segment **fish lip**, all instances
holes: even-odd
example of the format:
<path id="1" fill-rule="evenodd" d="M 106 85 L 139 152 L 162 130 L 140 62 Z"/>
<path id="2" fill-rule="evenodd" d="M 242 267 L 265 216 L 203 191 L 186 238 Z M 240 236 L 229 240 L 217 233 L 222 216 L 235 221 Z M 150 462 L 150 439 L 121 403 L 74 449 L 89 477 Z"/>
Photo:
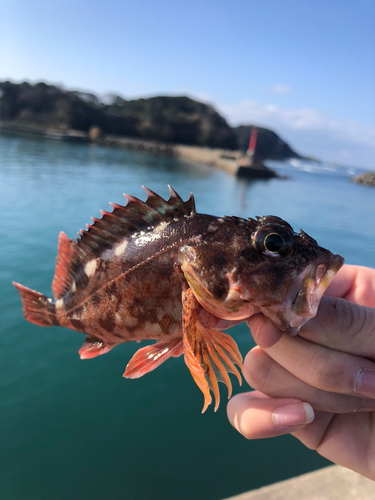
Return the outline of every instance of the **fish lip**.
<path id="1" fill-rule="evenodd" d="M 296 316 L 306 318 L 306 321 L 316 315 L 321 298 L 339 270 L 344 265 L 344 259 L 339 255 L 330 254 L 328 262 L 326 254 L 319 259 L 312 265 L 307 268 L 305 276 L 302 279 L 302 284 L 299 288 L 291 304 L 291 309 Z M 294 330 L 294 325 L 289 326 Z"/>
<path id="2" fill-rule="evenodd" d="M 297 335 L 303 325 L 316 315 L 321 298 L 323 294 L 337 273 L 344 263 L 344 259 L 339 255 L 333 255 L 330 251 L 323 250 L 316 260 L 307 265 L 303 272 L 294 279 L 289 288 L 283 304 L 272 307 L 260 307 L 260 311 L 270 318 L 280 329 L 292 336 Z"/>

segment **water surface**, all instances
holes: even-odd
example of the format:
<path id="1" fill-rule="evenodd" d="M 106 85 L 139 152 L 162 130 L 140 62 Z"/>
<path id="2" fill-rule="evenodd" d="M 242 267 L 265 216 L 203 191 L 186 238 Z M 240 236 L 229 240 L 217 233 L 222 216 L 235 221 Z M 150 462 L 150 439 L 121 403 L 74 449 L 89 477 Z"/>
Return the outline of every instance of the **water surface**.
<path id="1" fill-rule="evenodd" d="M 249 442 L 237 434 L 228 424 L 225 408 L 225 387 L 221 387 L 222 403 L 216 415 L 211 408 L 201 416 L 203 398 L 181 358 L 169 360 L 154 372 L 137 380 L 124 380 L 122 374 L 127 363 L 139 346 L 134 343 L 118 346 L 107 355 L 81 362 L 77 352 L 83 342 L 83 335 L 63 328 L 41 328 L 25 321 L 22 317 L 19 296 L 11 284 L 12 279 L 49 295 L 54 270 L 58 233 L 63 230 L 71 238 L 93 217 L 100 217 L 99 209 L 110 209 L 108 201 L 124 204 L 123 192 L 146 199 L 140 185 L 145 185 L 164 197 L 168 196 L 167 184 L 171 184 L 185 200 L 193 190 L 199 211 L 216 215 L 248 216 L 274 214 L 284 218 L 297 229 L 301 227 L 323 246 L 343 255 L 348 263 L 375 267 L 375 190 L 348 182 L 348 170 L 327 168 L 307 168 L 303 165 L 273 165 L 290 179 L 249 182 L 238 180 L 210 167 L 119 149 L 31 139 L 2 134 L 0 138 L 0 199 L 2 235 L 0 253 L 0 292 L 1 308 L 0 363 L 1 409 L 0 413 L 2 478 L 0 486 L 1 498 L 14 500 L 119 499 L 145 500 L 150 498 L 175 499 L 219 499 L 324 466 L 329 463 L 291 437 Z M 241 325 L 231 331 L 244 355 L 253 345 L 248 329 Z M 234 392 L 249 390 L 245 383 L 241 389 L 233 379 Z"/>

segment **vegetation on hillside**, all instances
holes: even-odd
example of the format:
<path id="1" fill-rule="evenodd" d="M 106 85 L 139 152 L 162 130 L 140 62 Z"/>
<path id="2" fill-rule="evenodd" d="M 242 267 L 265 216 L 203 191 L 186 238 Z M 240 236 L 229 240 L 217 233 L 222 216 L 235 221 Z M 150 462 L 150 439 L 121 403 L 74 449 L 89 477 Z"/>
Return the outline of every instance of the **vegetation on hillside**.
<path id="1" fill-rule="evenodd" d="M 133 100 L 126 100 L 113 94 L 108 103 L 101 102 L 94 94 L 68 90 L 41 82 L 34 85 L 25 82 L 18 84 L 6 81 L 0 83 L 0 122 L 43 129 L 53 128 L 60 130 L 72 129 L 87 132 L 93 127 L 99 127 L 102 133 L 107 134 L 154 140 L 176 144 L 194 145 L 234 150 L 239 149 L 246 150 L 252 126 L 230 127 L 222 116 L 211 106 L 183 96 L 179 97 L 163 96 Z M 258 127 L 258 136 L 257 153 L 264 158 L 282 159 L 288 157 L 300 157 L 272 131 Z"/>

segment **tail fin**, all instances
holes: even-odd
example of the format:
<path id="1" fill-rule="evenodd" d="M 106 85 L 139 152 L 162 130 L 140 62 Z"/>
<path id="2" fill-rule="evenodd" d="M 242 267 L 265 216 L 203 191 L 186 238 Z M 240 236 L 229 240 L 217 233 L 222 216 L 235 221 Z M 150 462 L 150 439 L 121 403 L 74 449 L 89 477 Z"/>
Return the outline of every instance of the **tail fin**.
<path id="1" fill-rule="evenodd" d="M 13 282 L 13 284 L 17 289 L 20 294 L 23 308 L 23 312 L 25 319 L 40 326 L 52 326 L 58 323 L 54 321 L 55 317 L 54 305 L 51 300 L 44 295 L 28 288 L 20 284 Z"/>

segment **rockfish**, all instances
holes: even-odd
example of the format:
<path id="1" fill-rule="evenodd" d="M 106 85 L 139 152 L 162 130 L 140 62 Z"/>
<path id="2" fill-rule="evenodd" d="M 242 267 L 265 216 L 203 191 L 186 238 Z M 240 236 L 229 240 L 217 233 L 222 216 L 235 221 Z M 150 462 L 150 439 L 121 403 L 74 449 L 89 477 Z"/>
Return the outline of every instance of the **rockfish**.
<path id="1" fill-rule="evenodd" d="M 282 330 L 295 335 L 308 320 L 316 315 L 321 297 L 344 262 L 343 258 L 319 246 L 315 240 L 302 231 L 296 234 L 288 223 L 276 216 L 266 216 L 247 219 L 227 216 L 219 217 L 196 213 L 193 194 L 185 203 L 171 187 L 168 202 L 144 187 L 147 194 L 145 202 L 126 194 L 126 206 L 112 204 L 112 212 L 105 212 L 73 240 L 60 232 L 55 274 L 52 285 L 53 299 L 14 282 L 21 296 L 24 316 L 27 320 L 41 326 L 59 325 L 87 334 L 79 353 L 82 359 L 89 359 L 108 352 L 119 343 L 152 339 L 157 343 L 139 349 L 130 361 L 124 374 L 125 378 L 137 378 L 153 370 L 170 357 L 184 356 L 185 362 L 204 397 L 203 413 L 212 401 L 210 389 L 215 397 L 215 412 L 220 400 L 218 381 L 226 383 L 230 397 L 232 388 L 228 373 L 234 374 L 241 384 L 241 376 L 235 364 L 242 370 L 242 358 L 235 341 L 227 334 L 221 331 L 248 320 L 253 314 L 261 312 L 268 317 Z"/>

